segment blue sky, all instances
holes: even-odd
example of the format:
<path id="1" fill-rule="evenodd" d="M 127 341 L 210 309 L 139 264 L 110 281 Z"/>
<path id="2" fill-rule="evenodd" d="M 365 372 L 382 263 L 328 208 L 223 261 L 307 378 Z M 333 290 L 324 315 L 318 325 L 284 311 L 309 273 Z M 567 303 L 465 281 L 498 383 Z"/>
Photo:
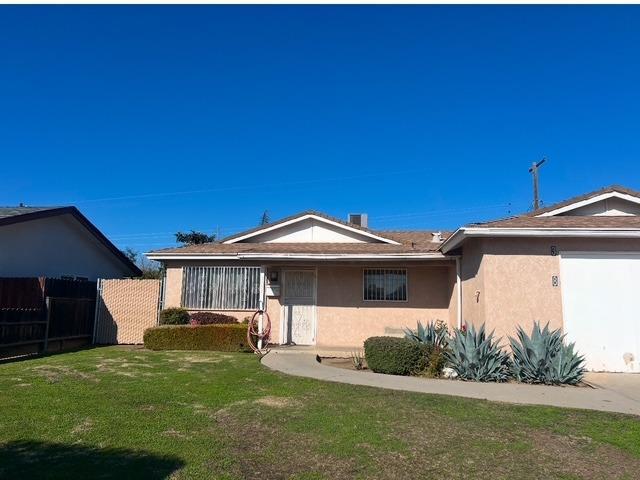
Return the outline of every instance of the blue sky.
<path id="1" fill-rule="evenodd" d="M 194 228 L 224 235 L 255 226 L 266 208 L 273 219 L 314 208 L 345 219 L 348 212 L 368 212 L 373 229 L 442 229 L 528 210 L 531 200 L 530 162 L 549 156 L 541 174 L 541 197 L 547 204 L 616 182 L 640 189 L 640 9 L 636 7 L 377 7 L 318 6 L 84 7 L 1 6 L 0 13 L 0 153 L 3 183 L 0 205 L 76 205 L 119 246 L 143 251 L 175 244 L 172 232 Z"/>

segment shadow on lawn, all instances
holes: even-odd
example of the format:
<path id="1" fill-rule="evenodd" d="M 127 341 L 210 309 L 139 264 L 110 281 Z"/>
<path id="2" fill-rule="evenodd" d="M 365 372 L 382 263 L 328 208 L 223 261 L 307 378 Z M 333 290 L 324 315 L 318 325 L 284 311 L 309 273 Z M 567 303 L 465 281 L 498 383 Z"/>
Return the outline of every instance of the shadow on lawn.
<path id="1" fill-rule="evenodd" d="M 156 455 L 148 452 L 123 449 L 102 449 L 85 446 L 60 444 L 31 441 L 15 441 L 0 446 L 0 479 L 28 478 L 53 479 L 109 479 L 113 478 L 124 479 L 163 479 L 168 477 L 175 471 L 184 466 L 184 461 L 176 457 Z"/>

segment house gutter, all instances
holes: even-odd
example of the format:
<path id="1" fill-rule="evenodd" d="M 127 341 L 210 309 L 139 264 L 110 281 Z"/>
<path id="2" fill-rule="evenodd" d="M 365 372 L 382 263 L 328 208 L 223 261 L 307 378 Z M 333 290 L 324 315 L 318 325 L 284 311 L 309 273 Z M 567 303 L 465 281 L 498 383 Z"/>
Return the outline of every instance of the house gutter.
<path id="1" fill-rule="evenodd" d="M 456 267 L 456 283 L 457 289 L 456 287 L 457 307 L 457 323 L 458 329 L 462 329 L 462 288 L 461 275 L 460 258 L 456 257 L 455 261 Z"/>
<path id="2" fill-rule="evenodd" d="M 440 253 L 410 254 L 391 254 L 377 255 L 355 254 L 276 254 L 254 253 L 237 253 L 224 255 L 210 254 L 188 254 L 174 253 L 166 254 L 149 252 L 145 254 L 150 260 L 231 260 L 235 261 L 248 260 L 317 260 L 321 261 L 340 260 L 366 261 L 389 260 L 450 260 L 456 258 L 455 256 L 446 256 Z"/>
<path id="3" fill-rule="evenodd" d="M 563 237 L 567 238 L 572 237 L 607 238 L 640 238 L 640 229 L 618 229 L 604 228 L 600 229 L 570 228 L 493 228 L 471 227 L 464 227 L 457 230 L 446 240 L 442 244 L 440 250 L 445 254 L 459 246 L 466 238 L 477 237 Z"/>

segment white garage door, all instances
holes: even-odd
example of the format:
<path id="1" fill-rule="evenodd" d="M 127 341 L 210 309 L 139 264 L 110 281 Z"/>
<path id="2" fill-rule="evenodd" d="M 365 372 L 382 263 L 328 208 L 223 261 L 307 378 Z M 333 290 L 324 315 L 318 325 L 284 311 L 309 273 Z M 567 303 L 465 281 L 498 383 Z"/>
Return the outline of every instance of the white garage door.
<path id="1" fill-rule="evenodd" d="M 563 304 L 564 330 L 567 334 L 567 339 L 576 343 L 577 350 L 586 357 L 588 370 L 598 371 L 623 372 L 640 372 L 640 254 L 616 252 L 617 253 L 563 253 L 561 259 L 561 283 Z"/>

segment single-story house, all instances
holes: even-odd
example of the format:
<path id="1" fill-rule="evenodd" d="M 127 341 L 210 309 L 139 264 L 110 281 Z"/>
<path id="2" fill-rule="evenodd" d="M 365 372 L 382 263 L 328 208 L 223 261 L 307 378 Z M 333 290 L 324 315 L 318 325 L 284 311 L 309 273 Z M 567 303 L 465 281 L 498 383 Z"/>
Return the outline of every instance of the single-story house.
<path id="1" fill-rule="evenodd" d="M 587 358 L 589 369 L 613 371 L 640 371 L 640 192 L 613 185 L 533 212 L 501 220 L 464 226 L 451 233 L 436 231 L 382 231 L 367 228 L 365 215 L 355 215 L 348 223 L 317 212 L 306 212 L 211 243 L 159 250 L 149 253 L 148 257 L 166 264 L 165 307 L 182 306 L 190 310 L 223 311 L 240 319 L 263 307 L 271 318 L 273 343 L 360 348 L 366 338 L 376 335 L 401 335 L 404 327 L 436 320 L 445 321 L 452 329 L 465 323 L 484 324 L 505 340 L 519 324 L 529 330 L 535 320 L 562 329 Z"/>
<path id="2" fill-rule="evenodd" d="M 0 207 L 0 277 L 44 277 L 95 280 L 99 278 L 118 278 L 142 275 L 139 269 L 112 243 L 75 207 Z"/>

